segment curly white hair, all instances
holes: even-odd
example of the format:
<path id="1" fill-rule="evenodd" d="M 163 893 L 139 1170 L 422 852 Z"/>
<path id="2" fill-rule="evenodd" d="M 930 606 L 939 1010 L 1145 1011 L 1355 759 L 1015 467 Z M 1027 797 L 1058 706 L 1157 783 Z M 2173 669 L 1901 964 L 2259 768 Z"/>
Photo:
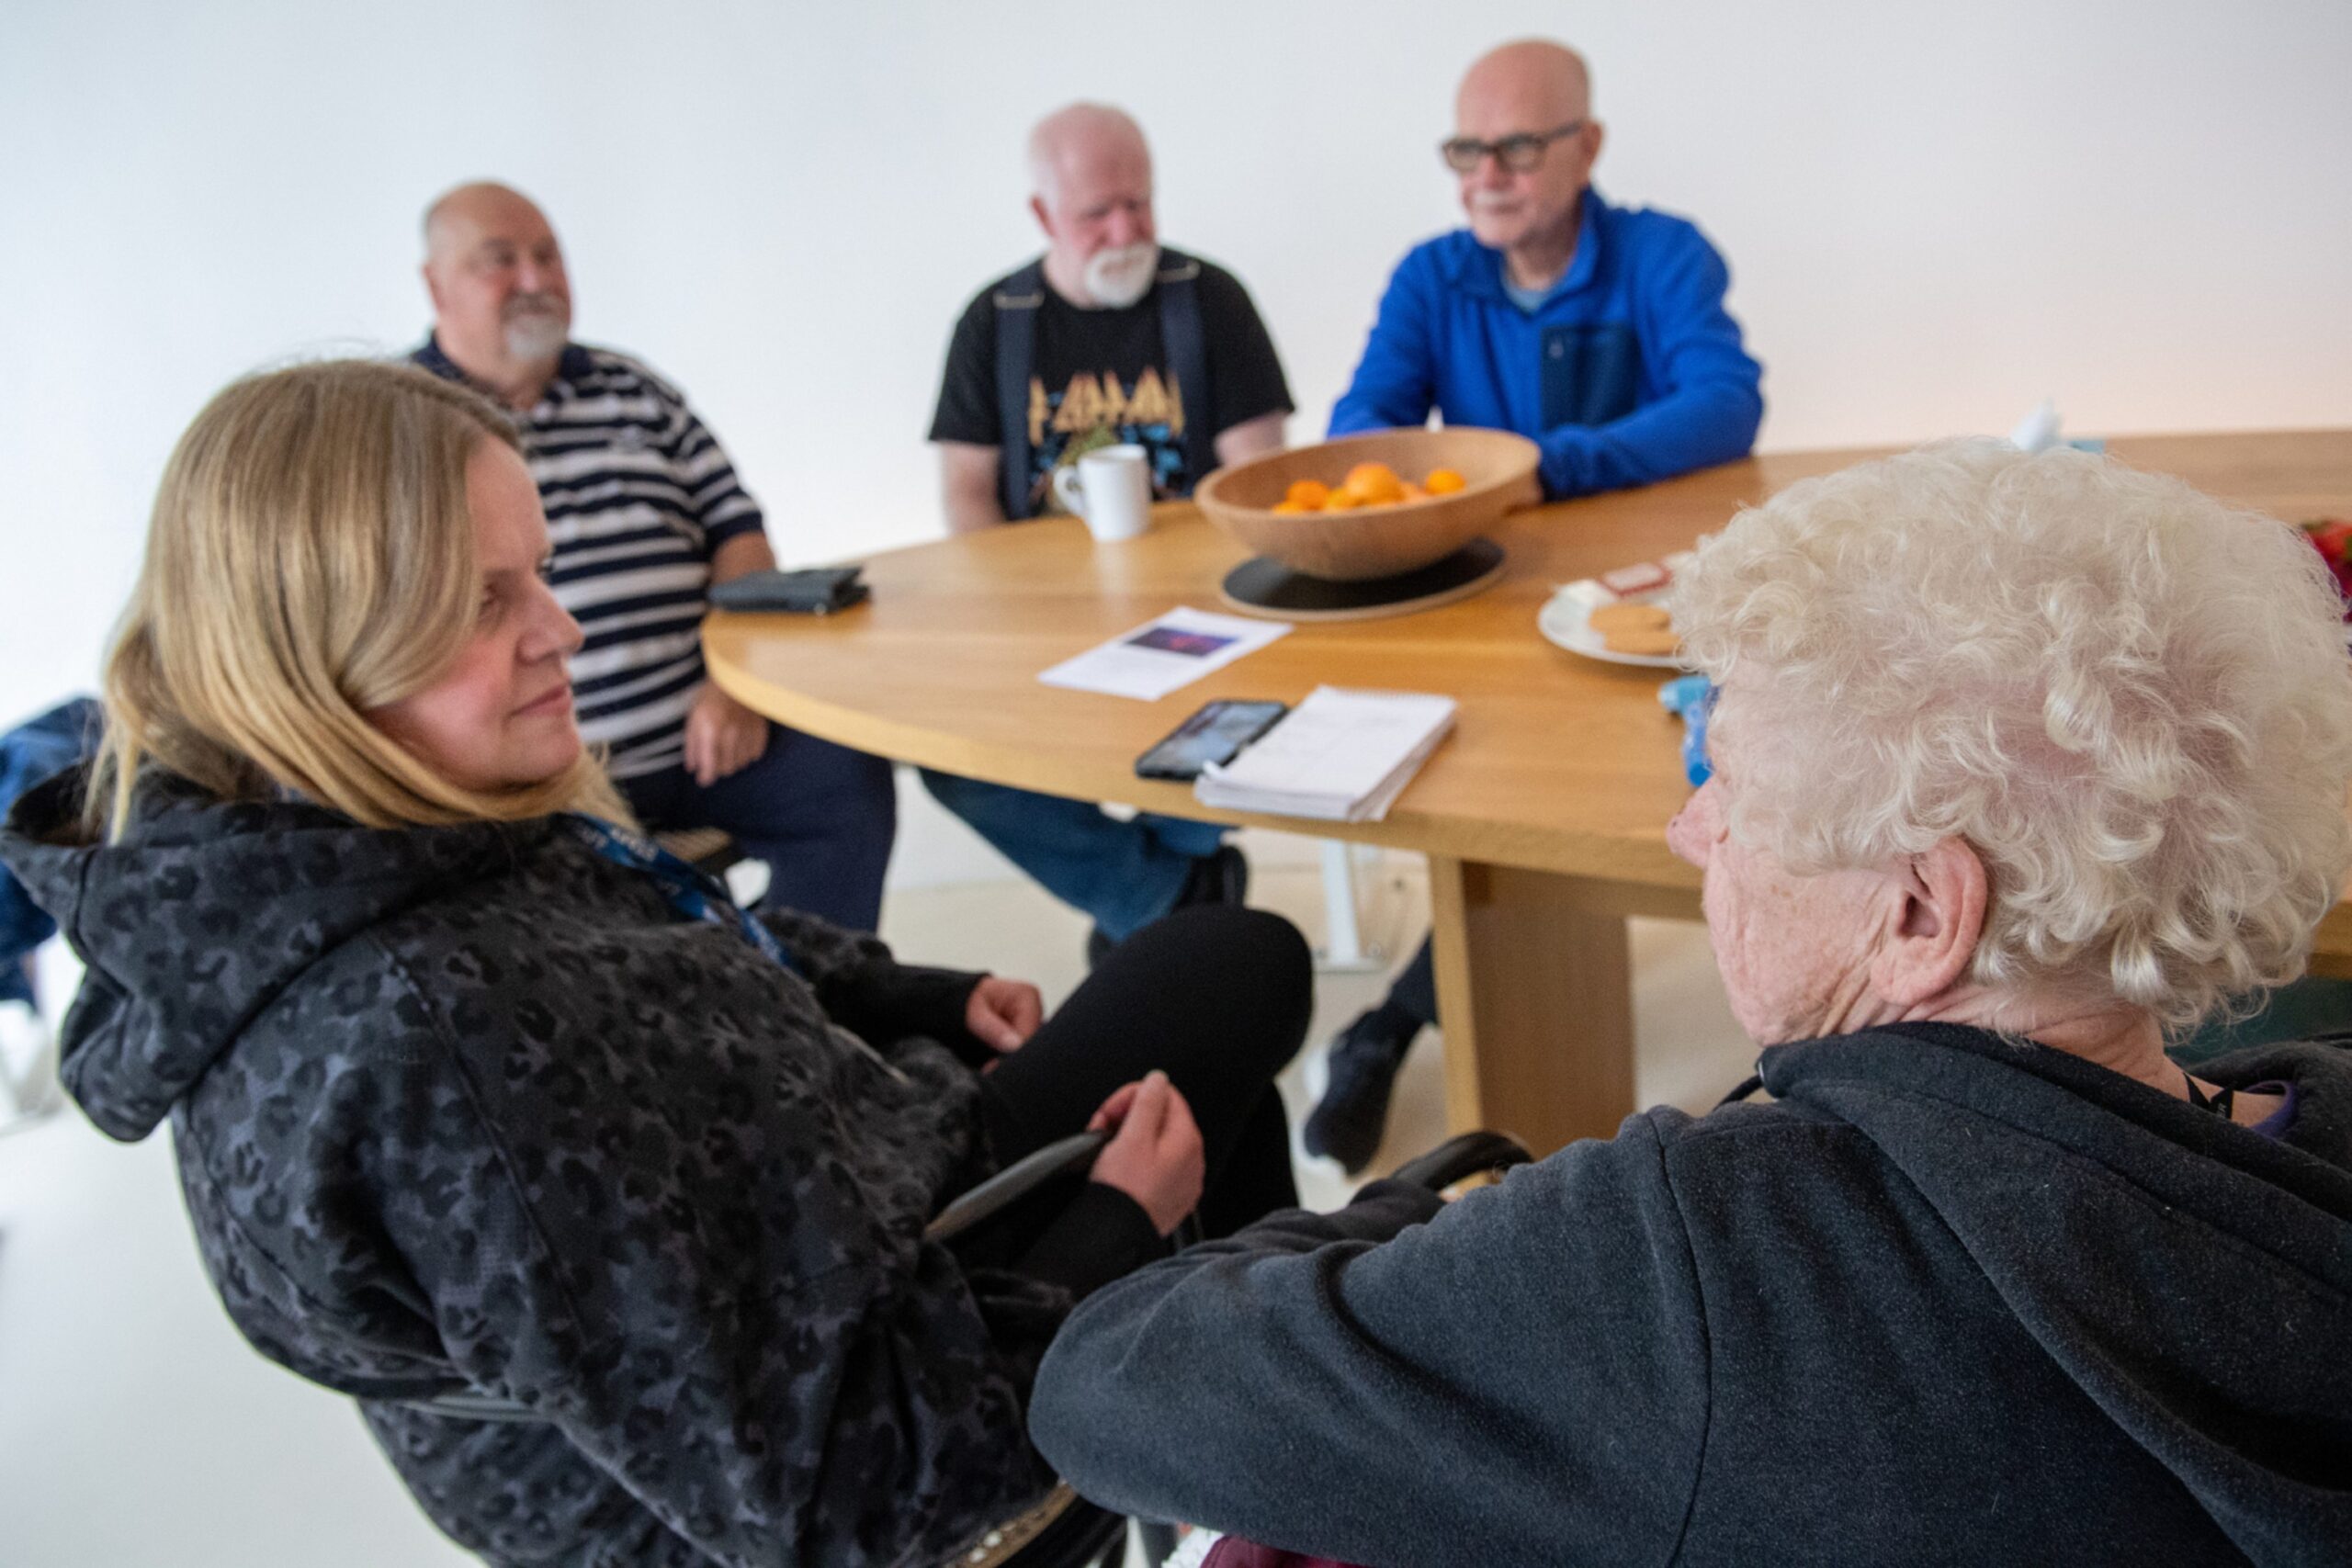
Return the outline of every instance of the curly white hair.
<path id="1" fill-rule="evenodd" d="M 1997 442 L 1934 446 L 1799 483 L 1736 516 L 1679 579 L 1673 612 L 1690 658 L 1724 690 L 1724 718 L 1742 738 L 1731 829 L 1802 873 L 1883 865 L 1956 835 L 1985 863 L 1992 894 L 1972 979 L 2010 992 L 2111 993 L 2178 1029 L 2302 971 L 2313 932 L 2352 867 L 2352 680 L 2339 597 L 2319 556 L 2293 528 L 2209 498 L 2181 482 L 2073 450 L 2030 456 Z"/>

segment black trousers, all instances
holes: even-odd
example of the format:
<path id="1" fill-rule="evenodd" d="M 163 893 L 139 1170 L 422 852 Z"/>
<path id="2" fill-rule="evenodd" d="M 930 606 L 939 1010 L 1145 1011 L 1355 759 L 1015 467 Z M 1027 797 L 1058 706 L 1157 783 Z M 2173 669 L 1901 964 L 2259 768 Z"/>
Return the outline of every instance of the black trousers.
<path id="1" fill-rule="evenodd" d="M 1312 1004 L 1311 958 L 1303 936 L 1278 915 L 1227 906 L 1199 906 L 1175 911 L 1114 947 L 1086 981 L 1026 1043 L 981 1078 L 983 1121 L 997 1159 L 1003 1164 L 1083 1127 L 1113 1090 L 1159 1067 L 1185 1097 L 1204 1137 L 1207 1179 L 1198 1215 L 1204 1235 L 1223 1235 L 1273 1210 L 1296 1205 L 1286 1120 L 1272 1080 L 1303 1043 Z"/>

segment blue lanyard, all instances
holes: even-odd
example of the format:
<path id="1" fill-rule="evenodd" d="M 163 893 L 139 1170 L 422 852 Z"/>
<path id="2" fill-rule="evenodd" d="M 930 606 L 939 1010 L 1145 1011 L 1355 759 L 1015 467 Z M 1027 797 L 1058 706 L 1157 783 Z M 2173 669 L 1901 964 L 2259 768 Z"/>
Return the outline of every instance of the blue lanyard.
<path id="1" fill-rule="evenodd" d="M 649 876 L 660 884 L 672 907 L 689 918 L 730 929 L 763 954 L 787 970 L 798 973 L 797 966 L 774 933 L 758 919 L 734 903 L 718 882 L 647 838 L 588 815 L 571 813 L 558 818 L 575 838 L 605 860 Z"/>

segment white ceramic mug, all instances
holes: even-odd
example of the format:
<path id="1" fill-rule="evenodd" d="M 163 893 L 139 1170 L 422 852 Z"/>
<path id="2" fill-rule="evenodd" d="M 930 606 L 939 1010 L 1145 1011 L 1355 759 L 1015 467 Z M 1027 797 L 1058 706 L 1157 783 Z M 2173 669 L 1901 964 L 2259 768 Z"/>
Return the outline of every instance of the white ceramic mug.
<path id="1" fill-rule="evenodd" d="M 1143 535 L 1149 526 L 1152 492 L 1148 454 L 1138 445 L 1118 445 L 1086 453 L 1074 464 L 1057 468 L 1053 479 L 1055 492 L 1063 506 L 1084 520 L 1095 539 L 1104 541 L 1126 539 Z"/>

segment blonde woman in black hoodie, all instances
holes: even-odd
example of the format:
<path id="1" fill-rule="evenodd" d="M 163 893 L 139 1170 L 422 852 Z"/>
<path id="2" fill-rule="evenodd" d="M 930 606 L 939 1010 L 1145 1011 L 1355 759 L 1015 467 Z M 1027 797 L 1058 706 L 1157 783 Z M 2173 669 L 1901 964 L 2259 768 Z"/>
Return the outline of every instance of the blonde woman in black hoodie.
<path id="1" fill-rule="evenodd" d="M 107 667 L 105 751 L 21 801 L 0 850 L 89 965 L 64 1037 L 64 1079 L 94 1122 L 117 1138 L 142 1138 L 168 1115 L 201 1253 L 233 1321 L 266 1357 L 350 1395 L 422 1506 L 456 1540 L 496 1562 L 894 1562 L 941 1558 L 1045 1495 L 1054 1478 L 1023 1435 L 1028 1388 L 1046 1343 L 1075 1299 L 1151 1257 L 1194 1203 L 1213 1233 L 1292 1201 L 1284 1125 L 1269 1080 L 1299 1043 L 1308 1010 L 1305 944 L 1279 919 L 1235 908 L 1186 911 L 1127 942 L 1051 1020 L 1023 984 L 899 964 L 879 942 L 785 912 L 755 919 L 638 835 L 572 725 L 565 662 L 580 635 L 538 576 L 549 546 L 536 491 L 503 416 L 470 393 L 413 369 L 354 361 L 256 376 L 222 392 L 183 438 L 162 481 L 144 570 Z M 1114 1130 L 1097 1164 L 954 1253 L 922 1237 L 944 1199 L 1016 1156 L 1089 1123 Z M 521 1404 L 535 1420 L 478 1423 L 414 1404 L 459 1392 Z"/>

